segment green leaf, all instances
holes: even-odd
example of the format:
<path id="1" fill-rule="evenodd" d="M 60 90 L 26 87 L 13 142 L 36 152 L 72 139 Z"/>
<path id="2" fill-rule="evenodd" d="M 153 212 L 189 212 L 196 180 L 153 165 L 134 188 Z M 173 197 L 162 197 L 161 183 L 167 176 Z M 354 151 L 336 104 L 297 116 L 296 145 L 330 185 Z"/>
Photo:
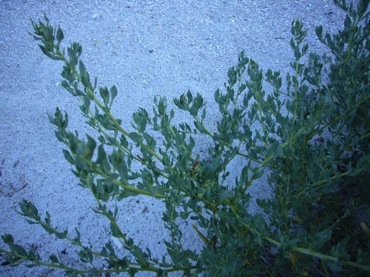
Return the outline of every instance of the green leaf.
<path id="1" fill-rule="evenodd" d="M 64 35 L 62 30 L 59 26 L 57 30 L 56 36 L 58 43 L 59 45 L 64 38 Z"/>
<path id="2" fill-rule="evenodd" d="M 357 10 L 358 14 L 362 16 L 367 10 L 370 2 L 367 0 L 359 0 L 357 6 Z"/>
<path id="3" fill-rule="evenodd" d="M 121 233 L 119 229 L 117 229 L 117 227 L 112 223 L 110 223 L 110 228 L 112 236 L 115 237 L 119 238 L 121 235 Z"/>
<path id="4" fill-rule="evenodd" d="M 201 117 L 202 123 L 206 117 L 206 109 L 203 109 Z"/>
<path id="5" fill-rule="evenodd" d="M 65 158 L 70 164 L 74 165 L 75 163 L 74 159 L 70 153 L 68 152 L 70 151 L 64 150 L 63 149 L 63 153 Z"/>
<path id="6" fill-rule="evenodd" d="M 205 131 L 201 124 L 196 121 L 194 121 L 194 125 L 198 131 L 199 130 L 201 133 L 205 133 Z"/>
<path id="7" fill-rule="evenodd" d="M 156 145 L 156 142 L 154 138 L 148 134 L 147 133 L 143 133 L 145 134 L 143 135 L 145 140 L 146 141 L 148 146 L 152 149 L 154 150 Z"/>
<path id="8" fill-rule="evenodd" d="M 197 110 L 193 105 L 189 110 L 190 114 L 193 116 L 197 116 L 198 112 L 198 108 Z"/>
<path id="9" fill-rule="evenodd" d="M 189 89 L 187 92 L 187 99 L 188 97 L 187 103 L 191 103 L 193 101 L 193 97 L 191 92 L 190 91 Z"/>
<path id="10" fill-rule="evenodd" d="M 233 87 L 237 81 L 237 77 L 235 68 L 234 67 L 230 67 L 228 71 L 228 85 L 231 87 Z"/>
<path id="11" fill-rule="evenodd" d="M 264 173 L 264 168 L 260 168 L 257 167 L 253 168 L 253 175 L 252 179 L 255 180 L 256 180 L 262 177 Z"/>
<path id="12" fill-rule="evenodd" d="M 309 49 L 309 45 L 307 44 L 305 44 L 302 49 L 302 56 L 306 55 L 306 53 L 307 53 Z"/>
<path id="13" fill-rule="evenodd" d="M 249 166 L 244 166 L 242 170 L 242 172 L 240 177 L 240 181 L 239 181 L 241 185 L 245 185 L 245 182 L 246 184 L 249 180 L 248 181 L 249 177 Z"/>
<path id="14" fill-rule="evenodd" d="M 127 140 L 125 135 L 121 135 L 120 140 L 121 145 L 125 148 L 127 148 L 129 144 Z"/>
<path id="15" fill-rule="evenodd" d="M 93 256 L 91 250 L 86 247 L 84 247 L 84 249 L 78 252 L 78 256 L 79 256 L 81 261 L 84 263 L 92 263 L 93 259 Z"/>
<path id="16" fill-rule="evenodd" d="M 118 93 L 116 86 L 112 86 L 110 90 L 110 99 L 111 97 L 110 108 L 112 105 L 114 100 Z"/>
<path id="17" fill-rule="evenodd" d="M 67 50 L 69 58 L 69 63 L 72 68 L 76 66 L 78 61 L 77 55 L 76 54 L 74 50 L 73 49 L 73 48 L 68 47 Z"/>
<path id="18" fill-rule="evenodd" d="M 65 239 L 68 233 L 68 231 L 66 230 L 62 232 L 55 232 L 56 237 L 59 239 Z"/>
<path id="19" fill-rule="evenodd" d="M 110 252 L 108 253 L 112 256 L 115 256 L 116 255 L 114 249 L 110 243 L 106 243 L 105 245 L 106 249 Z"/>
<path id="20" fill-rule="evenodd" d="M 39 46 L 43 53 L 51 59 L 54 60 L 61 60 L 61 58 L 57 55 L 52 53 L 48 50 L 42 45 L 39 45 Z"/>
<path id="21" fill-rule="evenodd" d="M 79 68 L 81 79 L 82 84 L 86 87 L 91 87 L 90 78 L 90 77 L 87 71 L 86 72 L 86 68 L 85 66 L 81 60 L 79 60 Z"/>
<path id="22" fill-rule="evenodd" d="M 104 257 L 108 256 L 108 253 L 106 247 L 103 246 L 101 251 L 100 254 Z"/>
<path id="23" fill-rule="evenodd" d="M 95 164 L 101 164 L 105 159 L 106 161 L 106 157 L 107 157 L 105 150 L 104 151 L 104 147 L 103 144 L 99 145 L 98 150 L 98 154 L 97 158 L 95 162 L 97 163 Z"/>
<path id="24" fill-rule="evenodd" d="M 166 106 L 167 108 L 166 102 L 166 98 L 161 98 L 158 103 L 158 106 L 157 104 L 159 114 L 163 116 L 165 114 Z"/>
<path id="25" fill-rule="evenodd" d="M 278 141 L 274 141 L 270 146 L 265 155 L 266 158 L 270 157 L 272 155 L 276 157 L 283 157 L 284 155 L 284 153 L 280 143 Z"/>
<path id="26" fill-rule="evenodd" d="M 48 26 L 49 22 L 49 19 L 44 12 L 44 19 Z"/>
<path id="27" fill-rule="evenodd" d="M 332 235 L 332 230 L 328 229 L 315 234 L 313 241 L 313 249 L 318 250 L 320 250 L 325 244 L 325 243 L 329 241 Z"/>
<path id="28" fill-rule="evenodd" d="M 322 35 L 322 26 L 320 25 L 321 26 L 317 26 L 315 30 L 316 34 L 316 35 L 319 39 L 321 42 L 323 40 Z"/>
<path id="29" fill-rule="evenodd" d="M 53 254 L 49 256 L 50 261 L 53 263 L 59 264 L 59 262 L 58 258 L 54 255 Z"/>
<path id="30" fill-rule="evenodd" d="M 345 261 L 349 259 L 349 255 L 347 251 L 347 246 L 351 239 L 351 236 L 347 235 L 349 236 L 346 237 L 335 245 L 336 246 L 332 246 L 331 251 L 330 250 L 332 256 L 336 257 L 340 260 L 338 261 Z"/>
<path id="31" fill-rule="evenodd" d="M 296 60 L 299 60 L 302 56 L 301 52 L 300 51 L 299 47 L 295 47 L 294 50 L 294 55 Z"/>
<path id="32" fill-rule="evenodd" d="M 104 88 L 99 88 L 99 91 L 101 96 L 103 100 L 105 105 L 108 106 L 110 101 L 109 97 L 110 95 L 110 94 L 107 88 L 106 87 Z"/>
<path id="33" fill-rule="evenodd" d="M 124 159 L 124 154 L 120 151 L 113 151 L 109 157 L 109 161 L 114 168 L 116 169 L 120 166 L 125 162 Z"/>
<path id="34" fill-rule="evenodd" d="M 347 13 L 344 23 L 345 30 L 346 29 L 348 30 L 351 29 L 352 25 L 352 22 L 350 17 Z"/>
<path id="35" fill-rule="evenodd" d="M 11 252 L 13 252 L 18 255 L 25 257 L 27 256 L 27 252 L 22 246 L 15 244 L 8 244 L 9 248 L 10 248 Z"/>
<path id="36" fill-rule="evenodd" d="M 12 235 L 8 234 L 5 234 L 1 236 L 4 243 L 8 244 L 12 244 L 14 243 L 14 239 Z"/>
<path id="37" fill-rule="evenodd" d="M 81 238 L 80 233 L 76 227 L 75 228 L 76 236 L 73 240 L 75 243 L 79 244 L 81 242 L 80 239 Z"/>
<path id="38" fill-rule="evenodd" d="M 203 105 L 204 101 L 202 96 L 198 93 L 194 100 L 193 105 L 195 109 L 199 110 Z"/>
<path id="39" fill-rule="evenodd" d="M 19 203 L 19 205 L 20 207 L 23 215 L 31 218 L 36 220 L 40 220 L 40 217 L 39 217 L 37 208 L 30 202 L 24 199 Z"/>
<path id="40" fill-rule="evenodd" d="M 140 143 L 142 140 L 143 139 L 142 136 L 141 137 L 138 133 L 134 132 L 131 132 L 129 135 L 130 139 L 134 142 L 136 143 Z"/>
<path id="41" fill-rule="evenodd" d="M 142 268 L 146 268 L 150 266 L 149 265 L 145 257 L 145 253 L 138 247 L 134 247 L 135 251 L 134 249 L 133 254 L 136 258 L 136 261 L 139 263 Z"/>

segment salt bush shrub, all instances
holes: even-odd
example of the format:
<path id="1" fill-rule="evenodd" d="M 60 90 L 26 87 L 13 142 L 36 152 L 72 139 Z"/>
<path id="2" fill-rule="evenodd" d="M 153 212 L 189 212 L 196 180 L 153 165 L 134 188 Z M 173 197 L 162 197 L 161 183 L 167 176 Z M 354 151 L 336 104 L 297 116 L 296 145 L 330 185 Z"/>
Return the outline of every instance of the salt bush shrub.
<path id="1" fill-rule="evenodd" d="M 70 242 L 76 248 L 83 267 L 72 267 L 57 254 L 50 255 L 48 260 L 42 260 L 36 250 L 28 250 L 16 243 L 10 233 L 2 236 L 9 249 L 0 251 L 7 258 L 3 265 L 17 266 L 23 263 L 30 267 L 43 266 L 62 269 L 70 275 L 123 273 L 152 272 L 161 277 L 177 271 L 184 275 L 227 276 L 273 275 L 290 276 L 302 275 L 369 274 L 370 224 L 370 155 L 369 24 L 368 0 L 357 1 L 357 5 L 341 0 L 333 2 L 346 12 L 343 30 L 334 35 L 324 34 L 322 26 L 316 28 L 317 37 L 330 51 L 330 55 L 309 53 L 309 45 L 305 43 L 307 31 L 299 19 L 292 22 L 290 44 L 294 53 L 294 60 L 290 63 L 293 73 L 285 75 L 286 87 L 279 71 L 263 71 L 257 62 L 240 53 L 237 66 L 230 67 L 224 89 L 216 91 L 214 95 L 220 117 L 215 123 L 215 133 L 205 122 L 207 114 L 202 95 L 188 92 L 173 100 L 176 107 L 188 113 L 194 121 L 174 124 L 175 111 L 168 108 L 166 98 L 154 98 L 153 113 L 142 108 L 133 114 L 132 129 L 122 128 L 122 120 L 112 115 L 111 108 L 118 93 L 116 87 L 98 87 L 96 79 L 92 80 L 81 58 L 82 46 L 75 42 L 65 49 L 60 45 L 65 36 L 62 30 L 51 26 L 46 15 L 44 22 L 33 23 L 33 37 L 40 42 L 40 49 L 50 59 L 63 62 L 62 86 L 80 101 L 80 109 L 88 124 L 96 131 L 96 139 L 88 135 L 84 139 L 68 129 L 69 116 L 58 109 L 49 119 L 56 128 L 55 136 L 67 147 L 63 152 L 81 186 L 89 190 L 97 203 L 94 213 L 105 216 L 113 237 L 122 243 L 122 251 L 114 250 L 110 240 L 100 250 L 81 243 L 81 234 L 76 228 L 74 236 L 53 226 L 49 213 L 42 217 L 33 203 L 23 200 L 20 204 L 20 212 L 30 224 L 39 224 L 50 234 Z M 119 202 L 138 195 L 159 198 L 166 204 L 162 219 L 170 240 L 164 240 L 170 260 L 154 258 L 150 250 L 141 248 L 117 223 L 117 215 L 121 211 Z M 263 176 L 267 176 L 267 181 L 274 195 L 270 198 L 256 201 L 262 212 L 253 215 L 247 209 L 252 199 L 247 189 Z M 182 245 L 182 233 L 178 225 L 178 218 L 196 221 L 193 228 L 204 248 L 197 252 Z M 228 166 L 237 157 L 243 160 L 238 177 L 230 181 Z M 200 135 L 210 140 L 205 158 L 195 151 Z M 105 267 L 97 266 L 99 260 L 104 262 Z M 113 209 L 109 203 L 116 203 Z"/>

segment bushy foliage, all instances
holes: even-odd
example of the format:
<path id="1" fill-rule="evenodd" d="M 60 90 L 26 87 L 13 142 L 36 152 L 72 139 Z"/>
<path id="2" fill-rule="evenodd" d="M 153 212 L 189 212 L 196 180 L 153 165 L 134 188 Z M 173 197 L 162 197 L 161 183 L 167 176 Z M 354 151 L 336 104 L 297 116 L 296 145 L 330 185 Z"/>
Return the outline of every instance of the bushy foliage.
<path id="1" fill-rule="evenodd" d="M 307 31 L 299 19 L 292 22 L 290 43 L 296 57 L 291 63 L 292 73 L 285 76 L 285 86 L 279 71 L 268 70 L 264 73 L 258 63 L 241 53 L 237 65 L 229 69 L 224 89 L 216 91 L 214 95 L 220 115 L 213 132 L 205 122 L 207 115 L 202 96 L 188 92 L 173 100 L 176 107 L 189 113 L 194 122 L 172 123 L 176 111 L 169 109 L 165 98 L 154 99 L 153 113 L 142 108 L 133 114 L 132 130 L 122 128 L 122 121 L 111 114 L 111 108 L 118 93 L 116 87 L 97 87 L 80 58 L 82 51 L 81 44 L 73 43 L 66 49 L 60 47 L 64 36 L 62 29 L 50 26 L 47 16 L 43 22 L 33 23 L 33 37 L 39 41 L 42 52 L 51 59 L 63 62 L 62 85 L 67 91 L 81 100 L 80 108 L 87 124 L 97 131 L 97 141 L 91 135 L 81 139 L 76 132 L 68 131 L 68 114 L 57 109 L 50 121 L 56 128 L 56 137 L 69 148 L 63 151 L 67 161 L 74 166 L 73 172 L 80 181 L 80 185 L 89 190 L 97 203 L 94 212 L 106 218 L 113 236 L 121 241 L 126 254 L 115 251 L 109 242 L 101 249 L 94 249 L 81 243 L 81 235 L 76 228 L 74 236 L 53 227 L 49 213 L 43 218 L 33 203 L 23 200 L 20 204 L 20 212 L 32 224 L 39 224 L 49 233 L 74 245 L 84 267 L 74 268 L 65 263 L 61 257 L 53 253 L 47 261 L 42 261 L 37 251 L 27 251 L 8 234 L 1 236 L 10 250 L 0 250 L 8 258 L 6 263 L 14 267 L 24 262 L 29 266 L 43 266 L 60 268 L 72 275 L 85 274 L 155 272 L 158 276 L 180 271 L 183 275 L 230 276 L 273 275 L 289 276 L 369 273 L 370 225 L 370 92 L 369 23 L 368 0 L 358 1 L 357 5 L 340 0 L 334 3 L 346 12 L 343 30 L 334 35 L 324 34 L 322 26 L 315 28 L 318 39 L 329 48 L 330 55 L 309 54 L 309 47 L 305 42 Z M 120 201 L 140 194 L 164 200 L 165 208 L 162 219 L 170 239 L 164 242 L 171 260 L 153 258 L 149 249 L 143 249 L 127 236 L 116 221 Z M 251 200 L 248 189 L 263 175 L 268 176 L 267 181 L 273 192 L 272 198 L 256 200 L 262 213 L 252 214 L 247 209 Z M 177 223 L 178 218 L 195 220 L 193 227 L 203 245 L 201 252 L 185 248 L 182 243 L 182 233 Z M 228 166 L 237 157 L 243 160 L 238 177 L 230 181 Z M 201 135 L 210 141 L 205 158 L 194 150 Z M 106 265 L 103 269 L 95 265 L 96 259 L 102 259 Z M 110 209 L 108 203 L 116 201 L 115 209 Z"/>

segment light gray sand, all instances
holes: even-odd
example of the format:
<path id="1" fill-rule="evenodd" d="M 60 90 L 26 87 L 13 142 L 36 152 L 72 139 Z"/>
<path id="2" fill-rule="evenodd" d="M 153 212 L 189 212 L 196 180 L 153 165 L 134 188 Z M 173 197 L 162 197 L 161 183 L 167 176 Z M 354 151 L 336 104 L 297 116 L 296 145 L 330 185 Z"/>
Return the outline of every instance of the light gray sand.
<path id="1" fill-rule="evenodd" d="M 78 40 L 83 46 L 83 60 L 91 75 L 98 77 L 99 85 L 108 86 L 116 85 L 119 91 L 115 106 L 115 113 L 126 122 L 127 126 L 133 112 L 141 106 L 151 110 L 154 96 L 166 96 L 169 100 L 187 91 L 200 92 L 205 99 L 210 125 L 216 112 L 213 92 L 224 85 L 228 68 L 236 63 L 240 51 L 245 50 L 246 55 L 257 61 L 264 69 L 287 70 L 293 54 L 289 45 L 291 20 L 301 18 L 309 30 L 308 40 L 313 51 L 322 51 L 322 46 L 315 37 L 314 26 L 321 24 L 327 30 L 336 31 L 342 24 L 344 15 L 330 0 L 258 0 L 203 1 L 183 0 L 160 1 L 156 0 L 132 1 L 32 1 L 1 0 L 0 5 L 0 185 L 1 192 L 0 234 L 11 233 L 19 244 L 29 247 L 36 247 L 43 256 L 65 250 L 64 257 L 72 263 L 78 263 L 73 251 L 68 244 L 49 236 L 41 227 L 27 224 L 24 218 L 14 211 L 22 198 L 32 201 L 43 215 L 48 210 L 53 222 L 62 230 L 66 228 L 73 234 L 74 226 L 78 227 L 85 241 L 94 245 L 101 245 L 110 240 L 109 229 L 105 221 L 95 215 L 90 208 L 95 205 L 88 192 L 77 186 L 78 181 L 70 171 L 71 167 L 64 159 L 62 152 L 63 146 L 55 139 L 53 126 L 49 123 L 47 114 L 53 114 L 57 106 L 69 113 L 71 130 L 90 131 L 83 123 L 76 100 L 59 86 L 62 64 L 51 60 L 42 54 L 35 41 L 26 33 L 32 29 L 30 19 L 39 20 L 45 12 L 52 24 L 60 24 L 64 31 L 66 44 Z M 163 240 L 166 236 L 161 220 L 162 204 L 144 197 L 126 199 L 119 204 L 122 211 L 120 221 L 127 234 L 134 235 L 135 241 L 143 241 L 143 245 L 148 245 L 157 256 L 161 256 L 165 250 Z M 18 268 L 0 267 L 0 276 L 63 276 L 61 272 L 40 268 Z M 196 248 L 200 242 L 191 228 L 183 234 L 185 241 Z M 257 189 L 253 192 L 259 197 L 265 196 L 266 191 Z"/>

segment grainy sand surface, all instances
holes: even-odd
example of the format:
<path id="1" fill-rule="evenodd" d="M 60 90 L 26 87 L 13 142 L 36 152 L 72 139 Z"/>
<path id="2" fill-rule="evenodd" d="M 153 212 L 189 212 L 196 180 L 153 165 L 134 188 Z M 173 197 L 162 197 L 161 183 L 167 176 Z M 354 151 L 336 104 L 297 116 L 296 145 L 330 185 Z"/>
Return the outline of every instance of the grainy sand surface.
<path id="1" fill-rule="evenodd" d="M 91 209 L 95 204 L 87 191 L 78 186 L 78 180 L 69 172 L 72 168 L 65 160 L 62 153 L 63 145 L 57 141 L 47 115 L 54 113 L 56 107 L 68 112 L 70 119 L 70 130 L 92 133 L 84 123 L 76 100 L 60 87 L 62 63 L 52 61 L 42 54 L 35 41 L 26 33 L 32 29 L 30 19 L 40 20 L 45 12 L 52 24 L 61 26 L 65 34 L 65 47 L 71 42 L 78 41 L 83 45 L 82 59 L 92 76 L 98 76 L 98 85 L 109 86 L 116 85 L 119 91 L 113 112 L 130 128 L 131 114 L 141 106 L 151 111 L 154 96 L 165 96 L 170 100 L 189 90 L 201 93 L 204 97 L 209 118 L 207 124 L 214 127 L 217 109 L 213 97 L 215 89 L 223 87 L 229 67 L 236 64 L 239 53 L 244 49 L 246 55 L 259 62 L 262 68 L 287 71 L 293 54 L 289 45 L 292 19 L 302 19 L 309 30 L 308 39 L 312 51 L 321 52 L 325 50 L 315 37 L 314 27 L 320 25 L 332 32 L 341 27 L 345 15 L 329 0 L 251 0 L 209 1 L 175 0 L 164 1 L 152 0 L 113 1 L 1 0 L 0 5 L 0 222 L 0 234 L 11 233 L 19 245 L 36 248 L 43 257 L 59 251 L 66 261 L 76 265 L 80 262 L 71 246 L 48 235 L 41 227 L 28 224 L 14 209 L 18 209 L 18 202 L 24 198 L 34 203 L 42 215 L 49 211 L 53 223 L 61 230 L 68 229 L 73 236 L 74 226 L 80 230 L 83 242 L 96 246 L 103 245 L 111 239 L 107 222 L 93 213 Z M 161 202 L 144 197 L 126 199 L 119 203 L 120 213 L 119 222 L 125 232 L 143 245 L 150 247 L 156 256 L 161 257 L 165 252 L 163 241 L 168 235 L 161 222 L 163 207 Z M 43 268 L 9 267 L 0 267 L 0 276 L 63 276 L 62 272 Z M 192 230 L 183 222 L 184 241 L 191 248 L 198 249 L 201 243 Z M 265 197 L 269 192 L 261 181 L 252 192 L 256 197 Z M 236 162 L 229 170 L 237 173 L 238 167 Z M 183 114 L 179 113 L 176 120 L 184 121 Z M 205 142 L 200 141 L 200 149 Z"/>

